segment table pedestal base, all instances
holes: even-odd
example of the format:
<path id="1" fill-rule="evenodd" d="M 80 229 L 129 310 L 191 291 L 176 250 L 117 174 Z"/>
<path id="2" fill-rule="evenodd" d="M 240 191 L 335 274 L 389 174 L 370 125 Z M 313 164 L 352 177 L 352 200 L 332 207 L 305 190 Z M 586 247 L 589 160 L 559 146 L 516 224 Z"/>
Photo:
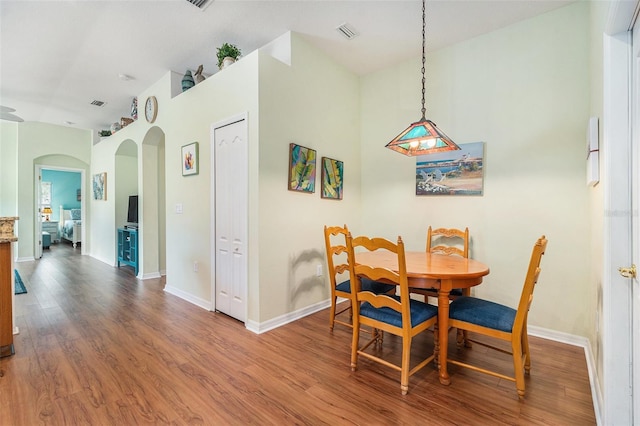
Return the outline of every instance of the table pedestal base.
<path id="1" fill-rule="evenodd" d="M 448 340 L 449 328 L 448 324 L 449 310 L 449 295 L 452 285 L 451 280 L 442 279 L 441 281 L 440 288 L 438 292 L 438 306 L 439 348 L 439 354 L 438 358 L 439 362 L 439 380 L 442 385 L 450 385 L 450 378 L 447 369 L 448 347 Z"/>

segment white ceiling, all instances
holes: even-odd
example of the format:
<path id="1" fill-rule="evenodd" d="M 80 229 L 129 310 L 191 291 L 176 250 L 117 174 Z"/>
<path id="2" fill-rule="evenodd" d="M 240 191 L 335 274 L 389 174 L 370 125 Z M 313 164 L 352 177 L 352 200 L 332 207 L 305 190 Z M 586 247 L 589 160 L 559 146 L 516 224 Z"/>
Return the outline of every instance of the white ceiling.
<path id="1" fill-rule="evenodd" d="M 236 44 L 246 55 L 290 30 L 303 34 L 310 42 L 354 72 L 362 75 L 421 55 L 421 4 L 420 0 L 356 1 L 319 0 L 273 1 L 213 0 L 203 11 L 184 0 L 111 0 L 55 1 L 0 0 L 0 104 L 17 110 L 13 113 L 29 121 L 39 121 L 97 130 L 108 129 L 110 124 L 123 116 L 129 116 L 131 99 L 157 81 L 170 70 L 183 74 L 188 69 L 194 70 L 202 63 L 207 75 L 217 72 L 216 48 L 224 42 Z M 435 50 L 565 5 L 576 0 L 507 0 L 497 1 L 427 0 L 427 50 Z M 346 21 L 359 32 L 359 36 L 349 42 L 334 29 Z M 105 106 L 97 107 L 90 104 L 94 99 L 106 102 Z M 121 81 L 119 73 L 134 77 L 129 81 Z"/>

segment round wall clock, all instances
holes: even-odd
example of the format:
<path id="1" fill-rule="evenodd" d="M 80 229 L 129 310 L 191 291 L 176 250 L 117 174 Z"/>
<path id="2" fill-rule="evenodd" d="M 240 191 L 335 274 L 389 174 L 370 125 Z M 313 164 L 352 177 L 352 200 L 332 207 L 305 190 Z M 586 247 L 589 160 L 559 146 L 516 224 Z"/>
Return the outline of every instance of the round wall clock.
<path id="1" fill-rule="evenodd" d="M 155 96 L 151 96 L 147 98 L 145 105 L 145 116 L 146 120 L 150 123 L 154 122 L 157 116 L 158 107 L 157 102 L 157 100 Z"/>

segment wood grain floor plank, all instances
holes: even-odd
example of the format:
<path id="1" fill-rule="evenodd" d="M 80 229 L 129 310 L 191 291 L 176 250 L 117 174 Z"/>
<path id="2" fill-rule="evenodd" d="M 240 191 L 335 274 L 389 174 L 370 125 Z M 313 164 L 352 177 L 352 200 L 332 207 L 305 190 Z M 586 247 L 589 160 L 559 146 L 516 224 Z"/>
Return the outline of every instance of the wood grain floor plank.
<path id="1" fill-rule="evenodd" d="M 350 371 L 351 330 L 338 325 L 332 332 L 328 331 L 328 309 L 259 335 L 247 331 L 243 324 L 222 314 L 208 312 L 164 291 L 164 279 L 137 280 L 130 268 L 114 268 L 71 249 L 70 245 L 58 243 L 46 250 L 42 260 L 16 264 L 29 293 L 16 296 L 16 322 L 21 332 L 14 339 L 17 354 L 0 360 L 0 406 L 11 410 L 0 409 L 0 425 L 71 424 L 122 425 L 145 424 L 266 425 L 340 425 L 344 424 L 393 425 L 587 425 L 596 424 L 583 349 L 537 338 L 530 338 L 533 363 L 532 375 L 526 378 L 527 396 L 519 402 L 514 383 L 450 365 L 451 386 L 441 386 L 436 369 L 430 364 L 410 378 L 408 395 L 401 396 L 398 372 L 362 358 L 357 371 Z M 452 338 L 449 355 L 512 373 L 512 358 L 495 354 L 479 345 L 458 351 Z M 412 355 L 414 361 L 433 350 L 433 335 L 425 332 L 414 341 Z M 401 340 L 393 336 L 386 336 L 383 346 L 375 349 L 396 362 L 401 356 Z"/>

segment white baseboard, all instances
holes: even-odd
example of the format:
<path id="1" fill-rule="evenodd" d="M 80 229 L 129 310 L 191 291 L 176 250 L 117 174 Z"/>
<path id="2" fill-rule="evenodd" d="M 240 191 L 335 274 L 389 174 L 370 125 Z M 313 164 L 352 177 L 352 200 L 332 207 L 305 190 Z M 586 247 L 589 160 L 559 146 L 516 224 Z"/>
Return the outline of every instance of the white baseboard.
<path id="1" fill-rule="evenodd" d="M 602 419 L 603 397 L 599 383 L 595 361 L 589 340 L 584 337 L 578 336 L 539 327 L 532 326 L 528 326 L 528 335 L 533 336 L 581 347 L 584 349 L 588 372 L 596 421 L 598 425 L 602 425 Z"/>
<path id="2" fill-rule="evenodd" d="M 329 299 L 317 303 L 263 322 L 259 322 L 251 320 L 245 321 L 245 327 L 256 334 L 260 334 L 297 320 L 314 313 L 325 309 L 331 305 Z M 213 303 L 207 300 L 196 297 L 191 294 L 167 284 L 163 291 L 178 297 L 206 310 L 213 311 Z"/>
<path id="3" fill-rule="evenodd" d="M 212 302 L 195 296 L 180 289 L 170 286 L 168 283 L 163 290 L 168 293 L 178 297 L 191 303 L 206 310 L 211 311 L 213 310 Z"/>
<path id="4" fill-rule="evenodd" d="M 89 253 L 88 255 L 93 258 L 97 260 L 110 266 L 115 267 L 117 266 L 117 263 L 114 263 L 113 260 L 109 259 L 101 258 Z"/>
<path id="5" fill-rule="evenodd" d="M 28 262 L 36 260 L 38 260 L 33 257 L 26 257 L 16 258 L 15 261 L 16 263 L 21 262 Z"/>
<path id="6" fill-rule="evenodd" d="M 150 273 L 142 275 L 143 276 L 139 279 L 145 280 L 150 279 L 160 278 L 161 276 L 162 275 L 158 272 L 153 272 L 155 273 Z"/>
<path id="7" fill-rule="evenodd" d="M 300 309 L 263 322 L 259 322 L 248 320 L 244 323 L 247 329 L 257 334 L 260 334 L 276 328 L 304 317 L 324 309 L 330 306 L 330 301 L 328 299 Z"/>

